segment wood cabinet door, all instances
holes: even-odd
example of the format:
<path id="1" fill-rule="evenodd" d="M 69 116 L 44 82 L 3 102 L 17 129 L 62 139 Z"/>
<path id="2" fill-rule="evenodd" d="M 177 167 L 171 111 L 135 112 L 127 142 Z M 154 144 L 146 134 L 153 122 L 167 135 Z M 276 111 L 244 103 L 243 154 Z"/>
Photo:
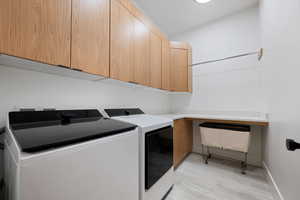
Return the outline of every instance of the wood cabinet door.
<path id="1" fill-rule="evenodd" d="M 174 155 L 173 157 L 174 167 L 177 167 L 185 158 L 191 151 L 192 153 L 193 139 L 193 130 L 192 121 L 183 119 L 179 119 L 174 121 L 174 131 L 173 135 L 174 149 Z"/>
<path id="2" fill-rule="evenodd" d="M 77 69 L 93 74 L 105 76 L 109 76 L 109 41 L 110 35 L 109 31 L 110 15 L 110 0 L 72 0 L 72 37 L 71 60 L 71 67 Z"/>
<path id="3" fill-rule="evenodd" d="M 149 30 L 146 25 L 142 23 L 139 19 L 135 18 L 134 21 L 134 26 L 135 24 L 134 31 L 134 82 L 138 83 L 143 85 L 150 86 L 150 34 Z"/>
<path id="4" fill-rule="evenodd" d="M 185 119 L 183 120 L 185 132 L 184 137 L 184 157 L 185 157 L 190 153 L 193 151 L 193 121 L 191 120 L 187 120 Z"/>
<path id="5" fill-rule="evenodd" d="M 162 47 L 162 89 L 167 90 L 171 90 L 170 83 L 171 73 L 170 68 L 170 48 L 169 41 L 167 40 L 163 40 Z"/>
<path id="6" fill-rule="evenodd" d="M 151 32 L 150 35 L 150 85 L 151 87 L 161 89 L 162 87 L 162 41 L 160 37 L 159 37 L 155 34 Z"/>
<path id="7" fill-rule="evenodd" d="M 0 45 L 0 52 L 9 55 L 54 65 L 59 65 L 70 66 L 70 48 L 71 26 L 71 0 L 0 0 L 0 36 L 1 40 Z"/>
<path id="8" fill-rule="evenodd" d="M 178 49 L 172 48 L 171 51 L 171 89 L 172 91 L 183 92 L 187 92 L 189 91 L 188 84 L 188 50 L 184 49 Z"/>
<path id="9" fill-rule="evenodd" d="M 180 120 L 176 120 L 174 121 L 173 138 L 173 157 L 174 167 L 177 167 L 180 163 L 183 156 L 183 152 L 181 142 L 182 142 L 182 138 L 181 129 Z"/>
<path id="10" fill-rule="evenodd" d="M 110 77 L 119 80 L 129 82 L 134 82 L 134 18 L 125 7 L 116 0 L 112 0 L 111 9 L 111 46 L 110 53 L 111 51 L 110 60 Z"/>

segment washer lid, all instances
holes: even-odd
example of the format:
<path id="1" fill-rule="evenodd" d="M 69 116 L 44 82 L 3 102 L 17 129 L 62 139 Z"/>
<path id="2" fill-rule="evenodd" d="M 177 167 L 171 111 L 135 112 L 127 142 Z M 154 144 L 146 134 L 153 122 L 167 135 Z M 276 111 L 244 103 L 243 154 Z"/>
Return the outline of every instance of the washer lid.
<path id="1" fill-rule="evenodd" d="M 155 126 L 164 125 L 170 125 L 172 124 L 172 120 L 167 118 L 151 115 L 144 114 L 142 115 L 133 115 L 129 116 L 113 117 L 113 119 L 114 119 L 129 123 L 134 124 L 142 128 L 155 127 Z"/>
<path id="2" fill-rule="evenodd" d="M 163 125 L 172 125 L 172 120 L 166 118 L 153 115 L 149 115 L 145 114 L 144 113 L 141 109 L 137 108 L 120 108 L 118 109 L 105 109 L 105 111 L 108 115 L 114 119 L 115 119 L 129 123 L 134 124 L 142 128 L 154 128 L 159 127 Z"/>
<path id="3" fill-rule="evenodd" d="M 10 128 L 20 147 L 23 152 L 34 152 L 51 149 L 82 142 L 123 133 L 135 129 L 136 125 L 111 119 L 104 119 L 98 110 L 59 110 L 57 111 L 32 111 L 10 112 L 9 115 Z"/>

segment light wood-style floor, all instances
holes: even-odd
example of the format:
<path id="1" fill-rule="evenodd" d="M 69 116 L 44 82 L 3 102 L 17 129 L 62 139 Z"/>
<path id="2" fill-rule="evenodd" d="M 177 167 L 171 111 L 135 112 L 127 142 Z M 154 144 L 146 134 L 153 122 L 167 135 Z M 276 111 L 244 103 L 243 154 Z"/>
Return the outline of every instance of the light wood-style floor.
<path id="1" fill-rule="evenodd" d="M 216 159 L 210 160 L 208 165 L 205 165 L 200 155 L 196 154 L 192 154 L 176 169 L 176 181 L 173 189 L 166 200 L 273 200 L 270 186 L 267 182 L 265 171 L 262 169 L 249 166 L 248 168 L 247 175 L 242 175 L 240 172 L 239 163 L 235 162 Z"/>

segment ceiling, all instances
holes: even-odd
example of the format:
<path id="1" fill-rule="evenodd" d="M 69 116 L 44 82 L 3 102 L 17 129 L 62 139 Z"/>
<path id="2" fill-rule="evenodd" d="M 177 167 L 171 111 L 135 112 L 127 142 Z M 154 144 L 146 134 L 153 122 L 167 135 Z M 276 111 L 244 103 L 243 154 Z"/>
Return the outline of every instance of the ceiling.
<path id="1" fill-rule="evenodd" d="M 154 23 L 160 27 L 162 31 L 163 31 L 170 36 L 180 33 L 220 18 L 229 15 L 257 4 L 259 0 L 213 0 L 206 4 L 198 4 L 193 0 L 133 0 L 139 8 L 143 10 L 147 16 L 151 18 Z"/>

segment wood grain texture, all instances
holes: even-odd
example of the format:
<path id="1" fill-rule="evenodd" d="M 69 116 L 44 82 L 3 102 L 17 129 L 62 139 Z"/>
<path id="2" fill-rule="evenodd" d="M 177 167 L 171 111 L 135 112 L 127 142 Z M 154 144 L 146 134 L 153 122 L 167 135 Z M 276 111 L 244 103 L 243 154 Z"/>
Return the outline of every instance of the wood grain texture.
<path id="1" fill-rule="evenodd" d="M 161 89 L 162 87 L 162 40 L 155 34 L 151 32 L 150 35 L 150 86 L 156 88 Z"/>
<path id="2" fill-rule="evenodd" d="M 109 30 L 110 16 L 110 0 L 73 0 L 72 7 L 73 7 L 72 14 L 72 38 L 71 61 L 71 67 L 77 69 L 93 74 L 105 76 L 109 76 L 109 42 L 110 34 Z"/>
<path id="3" fill-rule="evenodd" d="M 134 82 L 141 84 L 141 85 L 150 86 L 150 33 L 148 28 L 139 20 L 135 18 L 134 21 L 134 26 L 135 24 L 134 31 Z"/>
<path id="4" fill-rule="evenodd" d="M 112 0 L 111 17 L 111 66 L 110 77 L 115 79 L 137 83 L 143 85 L 161 89 L 162 85 L 162 39 L 167 40 L 165 36 L 154 26 L 153 26 L 148 18 L 144 16 L 142 12 L 134 6 L 130 0 Z M 132 34 L 132 19 L 134 24 L 133 31 L 133 37 Z M 133 48 L 132 45 L 132 39 L 133 41 Z M 132 51 L 134 52 L 132 57 Z M 133 58 L 133 65 L 132 63 Z"/>
<path id="5" fill-rule="evenodd" d="M 129 12 L 133 15 L 148 27 L 149 30 L 157 35 L 161 38 L 163 39 L 167 39 L 168 38 L 160 29 L 152 22 L 153 21 L 146 16 L 145 16 L 141 10 L 137 8 L 131 0 L 116 0 L 118 1 L 125 7 L 129 10 Z"/>
<path id="6" fill-rule="evenodd" d="M 71 26 L 71 0 L 50 0 L 46 1 L 42 0 L 0 0 L 0 36 L 1 40 L 0 45 L 0 51 L 1 53 L 44 63 L 55 65 L 59 65 L 70 66 L 70 48 Z"/>
<path id="7" fill-rule="evenodd" d="M 172 91 L 181 92 L 187 92 L 189 91 L 188 86 L 188 50 L 184 49 L 171 48 L 171 89 Z"/>
<path id="8" fill-rule="evenodd" d="M 193 139 L 193 132 L 192 121 L 181 119 L 179 120 L 175 120 L 174 123 L 174 131 L 173 135 L 174 141 L 174 158 L 173 156 L 174 162 L 174 167 L 177 167 L 185 158 L 191 151 L 192 153 Z"/>
<path id="9" fill-rule="evenodd" d="M 112 0 L 111 9 L 111 46 L 110 50 L 111 54 L 110 59 L 110 77 L 119 80 L 129 82 L 134 82 L 134 18 L 125 7 L 116 0 Z"/>
<path id="10" fill-rule="evenodd" d="M 167 40 L 163 40 L 162 47 L 162 89 L 167 90 L 171 90 L 171 82 L 170 77 L 171 79 L 170 58 L 170 48 L 169 41 Z"/>

